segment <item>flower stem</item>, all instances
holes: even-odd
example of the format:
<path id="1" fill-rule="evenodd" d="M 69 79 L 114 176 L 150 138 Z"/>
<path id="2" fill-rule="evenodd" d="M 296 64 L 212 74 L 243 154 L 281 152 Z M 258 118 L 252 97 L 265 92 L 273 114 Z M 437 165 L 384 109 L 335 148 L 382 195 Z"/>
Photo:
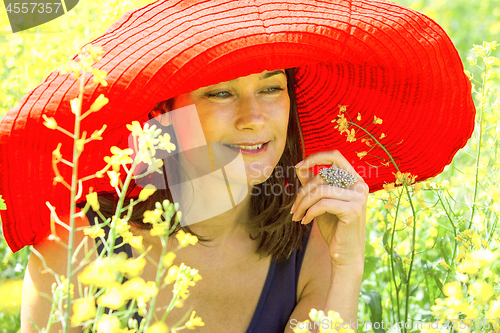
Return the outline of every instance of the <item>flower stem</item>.
<path id="1" fill-rule="evenodd" d="M 77 148 L 77 142 L 80 138 L 80 111 L 82 107 L 83 101 L 85 74 L 85 70 L 83 70 L 80 79 L 79 93 L 78 98 L 79 108 L 75 112 L 75 121 L 73 151 L 73 163 L 71 186 L 70 218 L 69 223 L 70 230 L 69 231 L 68 252 L 67 261 L 67 274 L 68 284 L 66 304 L 66 308 L 64 312 L 64 320 L 65 324 L 63 328 L 65 333 L 67 332 L 70 327 L 70 290 L 73 271 L 73 262 L 72 257 L 73 257 L 75 222 L 76 203 L 75 200 L 78 184 L 78 162 L 80 154 Z"/>
<path id="2" fill-rule="evenodd" d="M 476 159 L 476 166 L 474 194 L 473 199 L 471 216 L 468 225 L 467 229 L 470 229 L 473 219 L 475 211 L 477 193 L 478 191 L 478 187 L 479 167 L 481 151 L 482 136 L 483 128 L 482 123 L 484 108 L 483 96 L 485 92 L 486 79 L 488 71 L 485 65 L 484 72 L 481 90 L 480 108 L 479 131 L 479 135 L 477 152 Z"/>

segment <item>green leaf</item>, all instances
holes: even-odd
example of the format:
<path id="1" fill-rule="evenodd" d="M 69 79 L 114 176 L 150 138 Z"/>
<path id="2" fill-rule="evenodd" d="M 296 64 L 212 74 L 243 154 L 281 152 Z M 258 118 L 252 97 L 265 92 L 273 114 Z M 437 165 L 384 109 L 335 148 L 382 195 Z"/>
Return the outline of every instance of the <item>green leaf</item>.
<path id="1" fill-rule="evenodd" d="M 383 238 L 383 244 L 385 249 L 389 255 L 392 255 L 392 250 L 388 244 L 389 236 L 391 236 L 392 232 L 392 228 L 390 228 L 384 233 Z"/>
<path id="2" fill-rule="evenodd" d="M 6 210 L 7 208 L 5 204 L 5 202 L 2 198 L 2 195 L 0 195 L 0 210 Z"/>
<path id="3" fill-rule="evenodd" d="M 371 323 L 377 323 L 375 322 L 381 323 L 383 318 L 382 317 L 382 312 L 381 295 L 376 292 L 370 291 L 372 292 L 361 292 L 361 295 L 369 307 L 370 309 L 370 319 Z M 385 333 L 385 330 L 381 328 L 376 328 L 372 327 L 374 333 Z"/>
<path id="4" fill-rule="evenodd" d="M 439 242 L 440 246 L 440 250 L 442 255 L 446 262 L 447 263 L 449 263 L 450 262 L 446 247 L 447 241 L 446 243 L 445 238 L 441 238 Z"/>
<path id="5" fill-rule="evenodd" d="M 407 276 L 402 264 L 402 259 L 395 251 L 393 255 L 394 260 L 393 260 L 397 269 L 401 276 L 402 282 L 405 284 L 409 283 L 408 282 Z"/>

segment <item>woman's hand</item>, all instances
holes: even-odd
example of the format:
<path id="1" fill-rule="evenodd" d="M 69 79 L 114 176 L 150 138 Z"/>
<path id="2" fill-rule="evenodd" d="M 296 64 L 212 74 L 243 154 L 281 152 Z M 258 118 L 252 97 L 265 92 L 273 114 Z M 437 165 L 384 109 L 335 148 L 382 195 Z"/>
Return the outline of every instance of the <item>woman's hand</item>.
<path id="1" fill-rule="evenodd" d="M 301 221 L 305 224 L 310 223 L 315 217 L 322 236 L 328 244 L 331 258 L 334 268 L 349 268 L 356 267 L 363 268 L 364 262 L 367 199 L 369 188 L 360 176 L 338 150 L 333 150 L 312 154 L 297 165 L 296 171 L 302 187 L 298 194 L 292 210 L 294 221 Z M 357 182 L 345 189 L 329 185 L 318 173 L 315 177 L 313 171 L 309 169 L 315 165 L 330 165 L 344 169 L 356 177 Z"/>

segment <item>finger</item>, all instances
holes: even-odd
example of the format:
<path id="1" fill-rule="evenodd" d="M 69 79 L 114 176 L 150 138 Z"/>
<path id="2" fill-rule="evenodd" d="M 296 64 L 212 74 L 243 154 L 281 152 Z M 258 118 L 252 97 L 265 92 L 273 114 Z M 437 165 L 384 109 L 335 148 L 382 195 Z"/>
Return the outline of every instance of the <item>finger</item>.
<path id="1" fill-rule="evenodd" d="M 297 221 L 301 220 L 308 210 L 311 207 L 322 199 L 333 199 L 344 202 L 351 202 L 359 199 L 361 193 L 350 190 L 323 184 L 315 185 L 308 183 L 299 191 L 299 195 L 296 200 L 293 206 L 293 213 L 292 220 Z"/>
<path id="2" fill-rule="evenodd" d="M 349 220 L 345 218 L 349 213 L 351 211 L 354 209 L 352 204 L 341 201 L 336 199 L 323 198 L 308 209 L 306 214 L 302 219 L 301 223 L 306 224 L 310 223 L 313 219 L 322 215 L 326 213 L 329 213 L 337 216 L 339 220 L 342 220 L 348 224 Z"/>
<path id="3" fill-rule="evenodd" d="M 319 194 L 326 193 L 330 193 L 330 197 L 340 199 L 346 201 L 354 199 L 357 192 L 353 191 L 349 189 L 345 189 L 329 185 L 327 183 L 321 176 L 320 174 L 317 174 L 303 186 L 301 188 L 297 194 L 294 204 L 291 209 L 291 213 L 295 213 L 296 207 L 300 204 L 304 197 L 310 193 L 314 194 L 318 192 L 318 187 L 323 186 L 328 186 L 332 189 L 325 188 L 322 191 L 320 187 L 320 190 Z"/>
<path id="4" fill-rule="evenodd" d="M 298 163 L 296 169 L 298 174 L 304 172 L 301 170 L 308 170 L 312 167 L 316 165 L 327 165 L 329 164 L 345 170 L 353 174 L 354 177 L 359 181 L 364 182 L 363 178 L 356 172 L 352 166 L 342 154 L 337 150 L 330 150 L 312 154 L 305 158 L 302 162 L 302 164 Z"/>

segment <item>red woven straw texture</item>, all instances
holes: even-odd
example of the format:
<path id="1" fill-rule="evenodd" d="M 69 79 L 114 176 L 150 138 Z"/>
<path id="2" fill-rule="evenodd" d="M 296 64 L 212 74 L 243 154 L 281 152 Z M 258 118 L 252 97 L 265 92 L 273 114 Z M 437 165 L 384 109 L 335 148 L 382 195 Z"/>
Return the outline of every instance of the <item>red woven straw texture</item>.
<path id="1" fill-rule="evenodd" d="M 90 133 L 106 124 L 105 140 L 87 144 L 80 160 L 79 175 L 83 177 L 94 173 L 105 165 L 102 158 L 108 154 L 111 146 L 127 147 L 128 130 L 124 126 L 134 120 L 144 122 L 155 103 L 198 88 L 254 73 L 282 68 L 296 68 L 298 109 L 304 134 L 306 155 L 325 150 L 338 149 L 370 186 L 370 192 L 380 190 L 384 183 L 394 181 L 394 166 L 372 168 L 366 163 L 379 165 L 381 160 L 369 155 L 360 160 L 355 153 L 369 149 L 361 140 L 349 143 L 333 128 L 339 104 L 348 106 L 346 111 L 353 119 L 360 113 L 363 119 L 357 123 L 377 136 L 388 135 L 380 141 L 387 147 L 402 171 L 418 175 L 417 181 L 436 176 L 450 163 L 455 153 L 465 145 L 473 130 L 475 111 L 470 94 L 470 86 L 456 50 L 443 30 L 428 17 L 392 3 L 381 1 L 272 1 L 268 0 L 242 1 L 159 1 L 126 14 L 103 34 L 90 43 L 103 46 L 104 56 L 94 67 L 107 71 L 108 86 L 87 89 L 84 96 L 84 111 L 102 93 L 111 101 L 102 110 L 87 117 L 82 123 L 82 129 Z M 72 76 L 54 71 L 42 83 L 23 98 L 18 106 L 10 111 L 0 123 L 0 192 L 5 198 L 8 210 L 1 213 L 5 238 L 14 252 L 49 233 L 49 211 L 44 203 L 49 200 L 61 213 L 69 208 L 69 192 L 61 184 L 53 185 L 51 153 L 61 141 L 63 156 L 71 161 L 72 139 L 43 126 L 42 114 L 55 118 L 59 125 L 71 131 L 75 127 L 69 101 L 78 95 L 78 85 Z M 83 194 L 92 186 L 95 191 L 110 190 L 107 178 L 85 182 Z M 369 125 L 375 115 L 383 120 L 383 125 Z M 70 180 L 70 169 L 62 166 L 63 177 Z M 378 148 L 372 154 L 387 158 Z"/>

